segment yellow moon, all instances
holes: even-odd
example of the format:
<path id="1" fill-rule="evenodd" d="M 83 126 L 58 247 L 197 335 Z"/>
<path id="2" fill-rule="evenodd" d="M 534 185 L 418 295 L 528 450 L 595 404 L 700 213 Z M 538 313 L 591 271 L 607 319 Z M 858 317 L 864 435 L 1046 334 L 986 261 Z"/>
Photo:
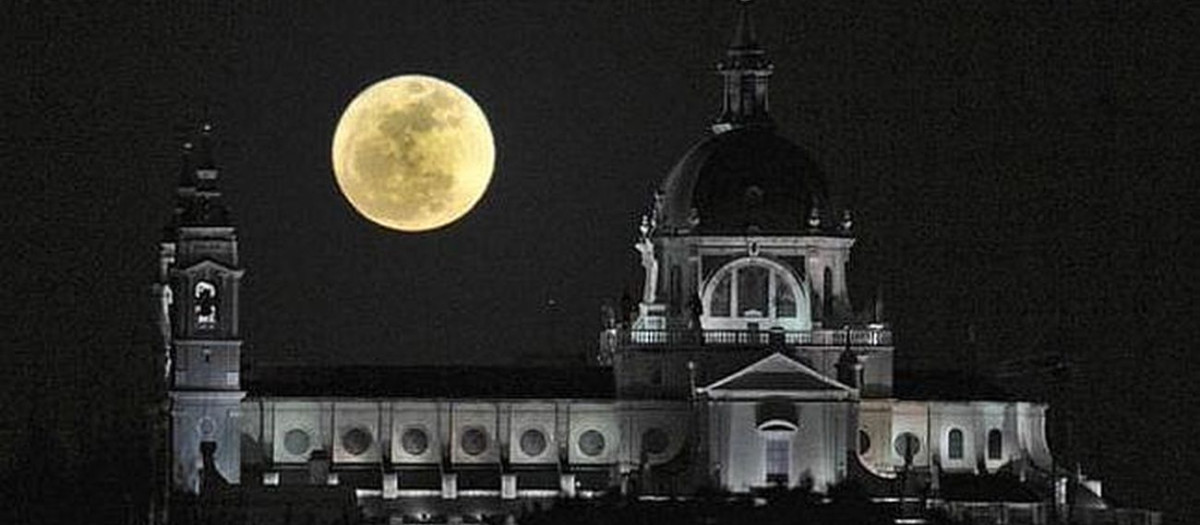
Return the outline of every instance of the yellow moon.
<path id="1" fill-rule="evenodd" d="M 407 232 L 427 231 L 450 224 L 467 214 L 483 196 L 491 180 L 495 158 L 494 140 L 485 113 L 468 94 L 453 84 L 430 76 L 402 75 L 378 82 L 366 88 L 352 100 L 339 120 L 332 143 L 332 163 L 337 182 L 343 195 L 362 216 L 384 227 Z"/>

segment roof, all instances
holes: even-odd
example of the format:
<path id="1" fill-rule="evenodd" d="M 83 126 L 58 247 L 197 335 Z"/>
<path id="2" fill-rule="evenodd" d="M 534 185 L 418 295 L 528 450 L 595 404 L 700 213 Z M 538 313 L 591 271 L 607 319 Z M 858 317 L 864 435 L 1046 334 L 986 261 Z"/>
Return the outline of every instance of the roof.
<path id="1" fill-rule="evenodd" d="M 797 232 L 807 229 L 809 214 L 813 207 L 823 208 L 827 201 L 824 177 L 818 165 L 799 147 L 779 135 L 770 127 L 747 127 L 709 136 L 690 149 L 678 162 L 664 180 L 661 190 L 664 196 L 662 225 L 671 230 L 708 234 L 744 234 L 748 231 L 767 233 Z M 823 209 L 825 226 L 837 223 Z"/>
<path id="2" fill-rule="evenodd" d="M 894 379 L 893 392 L 894 396 L 900 399 L 911 400 L 980 401 L 1013 401 L 1022 399 L 1018 395 L 1008 390 L 991 378 L 977 374 L 972 374 L 957 370 L 896 370 Z"/>
<path id="3" fill-rule="evenodd" d="M 243 387 L 253 396 L 306 397 L 389 397 L 434 398 L 445 397 L 491 399 L 516 398 L 589 398 L 606 399 L 614 397 L 614 383 L 611 367 L 518 367 L 486 366 L 343 366 L 326 367 L 308 366 L 277 366 L 251 368 L 243 377 Z"/>

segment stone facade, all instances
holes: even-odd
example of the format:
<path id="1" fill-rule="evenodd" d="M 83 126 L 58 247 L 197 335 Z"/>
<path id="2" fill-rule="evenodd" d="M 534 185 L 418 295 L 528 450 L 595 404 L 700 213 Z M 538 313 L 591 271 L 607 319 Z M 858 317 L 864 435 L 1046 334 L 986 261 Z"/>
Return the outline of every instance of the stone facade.
<path id="1" fill-rule="evenodd" d="M 428 371 L 401 368 L 367 381 L 374 388 L 354 390 L 363 378 L 330 371 L 322 388 L 310 376 L 284 389 L 265 372 L 247 382 L 240 358 L 238 242 L 232 221 L 221 205 L 207 127 L 197 152 L 188 151 L 177 197 L 176 217 L 163 244 L 155 295 L 170 398 L 171 489 L 178 494 L 203 494 L 207 486 L 352 488 L 359 507 L 394 517 L 462 516 L 486 512 L 510 513 L 523 502 L 591 496 L 611 491 L 651 496 L 686 495 L 706 486 L 746 494 L 770 487 L 809 485 L 820 491 L 850 478 L 892 497 L 919 477 L 931 496 L 958 475 L 987 476 L 1008 472 L 1043 495 L 1033 503 L 994 493 L 981 500 L 945 500 L 959 514 L 988 504 L 1041 523 L 1059 501 L 1059 479 L 1045 437 L 1046 404 L 1000 398 L 904 398 L 893 375 L 893 335 L 875 307 L 856 312 L 848 294 L 846 269 L 855 242 L 851 213 L 832 206 L 820 171 L 799 148 L 777 135 L 766 105 L 770 67 L 742 4 L 742 16 L 722 69 L 725 108 L 712 130 L 668 175 L 638 228 L 645 281 L 636 311 L 613 312 L 605 322 L 593 375 L 608 384 L 596 389 L 560 376 L 554 391 L 539 392 L 529 372 L 511 371 L 510 385 L 482 390 L 490 380 L 463 372 L 461 390 L 447 392 L 413 387 Z M 1098 481 L 1075 484 L 1099 497 Z"/>

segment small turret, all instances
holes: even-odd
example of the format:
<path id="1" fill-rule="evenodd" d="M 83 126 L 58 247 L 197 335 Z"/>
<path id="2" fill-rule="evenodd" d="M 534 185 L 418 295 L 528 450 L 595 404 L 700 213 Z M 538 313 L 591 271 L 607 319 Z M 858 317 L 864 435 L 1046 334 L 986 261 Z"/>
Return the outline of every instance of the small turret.
<path id="1" fill-rule="evenodd" d="M 768 114 L 768 80 L 774 68 L 767 58 L 765 50 L 758 44 L 753 19 L 750 12 L 750 0 L 739 1 L 738 18 L 733 37 L 726 51 L 726 59 L 718 65 L 718 71 L 724 81 L 722 112 L 711 127 L 715 134 L 738 128 L 752 126 L 770 126 L 772 122 Z"/>

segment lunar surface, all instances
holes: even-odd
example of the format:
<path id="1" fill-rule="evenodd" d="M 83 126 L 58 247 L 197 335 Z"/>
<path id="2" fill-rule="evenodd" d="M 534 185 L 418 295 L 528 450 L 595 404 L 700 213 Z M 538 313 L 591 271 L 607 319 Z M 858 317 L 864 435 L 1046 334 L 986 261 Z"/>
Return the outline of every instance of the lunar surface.
<path id="1" fill-rule="evenodd" d="M 404 75 L 381 81 L 366 88 L 349 104 L 338 123 L 332 145 L 332 161 L 336 179 L 343 195 L 361 215 L 387 228 L 409 232 L 427 231 L 452 223 L 467 214 L 483 196 L 491 180 L 495 158 L 494 141 L 485 114 L 470 96 L 449 82 L 428 76 Z"/>

